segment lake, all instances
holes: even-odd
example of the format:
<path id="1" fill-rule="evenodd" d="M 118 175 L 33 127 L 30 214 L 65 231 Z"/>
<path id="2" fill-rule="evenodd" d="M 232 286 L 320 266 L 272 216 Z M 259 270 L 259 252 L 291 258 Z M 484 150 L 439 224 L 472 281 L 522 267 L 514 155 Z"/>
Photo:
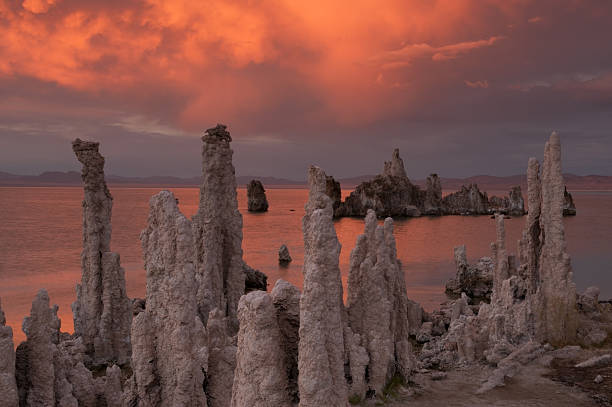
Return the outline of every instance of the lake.
<path id="1" fill-rule="evenodd" d="M 75 299 L 75 284 L 80 281 L 80 254 L 82 247 L 82 189 L 75 187 L 0 187 L 0 297 L 8 325 L 13 326 L 14 338 L 17 343 L 25 339 L 21 326 L 23 317 L 29 314 L 31 302 L 40 288 L 47 288 L 52 303 L 58 305 L 63 331 L 73 332 L 73 324 L 70 305 Z M 490 254 L 490 244 L 495 238 L 495 222 L 488 216 L 473 217 L 447 216 L 434 218 L 427 217 L 395 220 L 395 226 L 398 254 L 405 272 L 408 296 L 423 305 L 425 309 L 432 310 L 445 300 L 444 287 L 446 280 L 454 275 L 453 247 L 466 243 L 469 262 Z M 303 246 L 301 223 L 308 191 L 304 189 L 267 189 L 270 211 L 259 214 L 248 213 L 246 209 L 246 189 L 238 188 L 239 209 L 243 215 L 243 244 L 244 258 L 249 265 L 266 273 L 269 279 L 269 291 L 279 277 L 302 287 Z M 604 299 L 612 297 L 612 192 L 573 192 L 579 216 L 565 218 L 566 236 L 574 270 L 574 276 L 579 292 L 591 285 L 599 285 Z M 149 199 L 160 188 L 138 188 L 110 187 L 114 197 L 112 250 L 119 253 L 126 276 L 129 297 L 145 297 L 145 279 L 139 235 L 146 223 Z M 348 273 L 350 252 L 354 246 L 357 236 L 363 232 L 363 219 L 344 218 L 334 222 L 342 247 L 340 263 L 345 288 Z M 197 210 L 199 189 L 193 188 L 170 188 L 179 200 L 179 208 L 190 218 Z M 524 217 L 506 220 L 507 245 L 510 252 L 514 252 L 524 224 Z M 283 243 L 288 246 L 294 261 L 287 267 L 278 266 L 278 249 Z M 489 190 L 489 195 L 501 193 Z M 345 189 L 343 196 L 351 192 Z"/>

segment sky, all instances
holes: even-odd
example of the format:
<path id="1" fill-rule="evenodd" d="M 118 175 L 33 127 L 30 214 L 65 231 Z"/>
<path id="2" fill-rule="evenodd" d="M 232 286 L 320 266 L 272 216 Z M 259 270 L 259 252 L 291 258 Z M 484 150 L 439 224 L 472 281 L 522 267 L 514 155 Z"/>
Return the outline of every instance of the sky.
<path id="1" fill-rule="evenodd" d="M 524 173 L 529 156 L 541 157 L 547 135 L 556 130 L 562 138 L 564 172 L 612 175 L 612 2 L 608 0 L 472 0 L 306 1 L 284 0 L 269 1 L 55 0 L 0 0 L 0 171 L 23 174 L 80 169 L 69 145 L 74 137 L 100 141 L 108 173 L 130 176 L 169 175 L 190 177 L 201 173 L 201 136 L 204 130 L 224 122 L 233 136 L 234 164 L 239 175 L 273 176 L 302 180 L 310 163 L 320 166 L 338 178 L 379 173 L 395 147 L 399 148 L 410 178 L 421 178 L 434 171 L 448 178 L 481 174 L 506 175 Z"/>

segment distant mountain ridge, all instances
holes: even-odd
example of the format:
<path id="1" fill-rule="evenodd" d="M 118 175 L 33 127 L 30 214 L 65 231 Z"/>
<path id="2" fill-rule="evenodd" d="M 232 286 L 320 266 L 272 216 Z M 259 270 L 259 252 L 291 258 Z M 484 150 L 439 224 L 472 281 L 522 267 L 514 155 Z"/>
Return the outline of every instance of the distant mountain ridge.
<path id="1" fill-rule="evenodd" d="M 63 172 L 57 171 L 44 172 L 38 175 L 19 175 L 0 171 L 0 186 L 81 186 L 81 173 L 74 171 Z M 477 184 L 482 191 L 505 191 L 519 184 L 526 192 L 526 175 L 503 176 L 477 175 L 472 177 L 462 178 L 441 178 L 443 190 L 458 190 L 462 185 Z M 185 178 L 169 176 L 132 177 L 113 175 L 106 175 L 108 184 L 118 186 L 184 187 L 197 187 L 200 183 L 200 177 Z M 568 173 L 563 175 L 569 190 L 612 190 L 612 176 L 596 175 L 590 175 L 582 176 Z M 237 182 L 238 186 L 244 186 L 253 179 L 258 179 L 268 188 L 306 187 L 307 182 L 275 177 L 237 176 Z M 372 179 L 376 175 L 364 175 L 355 177 L 337 179 L 343 188 L 352 188 L 364 181 Z M 426 180 L 411 180 L 415 184 L 425 187 Z"/>

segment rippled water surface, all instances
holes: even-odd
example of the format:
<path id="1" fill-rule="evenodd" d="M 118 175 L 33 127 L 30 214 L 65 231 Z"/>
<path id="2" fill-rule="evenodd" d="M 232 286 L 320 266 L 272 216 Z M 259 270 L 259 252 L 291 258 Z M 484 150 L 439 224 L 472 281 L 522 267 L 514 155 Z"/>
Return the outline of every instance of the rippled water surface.
<path id="1" fill-rule="evenodd" d="M 0 188 L 0 296 L 8 324 L 12 326 L 17 343 L 25 338 L 20 328 L 22 320 L 29 312 L 31 302 L 39 288 L 47 288 L 53 303 L 58 304 L 63 330 L 71 332 L 73 328 L 70 305 L 75 299 L 74 286 L 80 279 L 81 225 L 82 218 L 81 205 L 83 193 L 81 188 Z M 487 216 L 475 217 L 448 216 L 439 218 L 422 218 L 395 220 L 395 231 L 399 257 L 403 264 L 409 297 L 431 310 L 444 300 L 444 282 L 454 274 L 452 251 L 454 246 L 466 243 L 469 261 L 490 254 L 489 243 L 495 239 L 494 221 Z M 301 287 L 303 254 L 301 223 L 308 191 L 301 189 L 269 189 L 267 193 L 270 204 L 269 213 L 251 214 L 246 211 L 246 189 L 238 189 L 238 196 L 244 224 L 243 255 L 248 264 L 265 272 L 269 276 L 270 290 L 277 278 L 283 278 Z M 568 247 L 574 269 L 574 278 L 580 291 L 591 285 L 599 285 L 604 299 L 612 296 L 612 193 L 573 193 L 579 216 L 565 219 Z M 148 200 L 160 188 L 110 188 L 114 197 L 112 250 L 120 253 L 122 265 L 126 271 L 128 294 L 132 297 L 145 297 L 145 281 L 139 235 L 145 224 L 148 212 Z M 363 220 L 344 217 L 334 223 L 342 248 L 340 260 L 344 284 L 347 276 L 350 252 L 358 235 L 363 232 Z M 178 198 L 181 211 L 190 218 L 197 210 L 198 190 L 194 188 L 172 188 Z M 514 251 L 524 223 L 524 217 L 505 221 L 509 250 Z M 289 267 L 279 268 L 277 250 L 283 242 L 289 247 L 293 260 Z"/>

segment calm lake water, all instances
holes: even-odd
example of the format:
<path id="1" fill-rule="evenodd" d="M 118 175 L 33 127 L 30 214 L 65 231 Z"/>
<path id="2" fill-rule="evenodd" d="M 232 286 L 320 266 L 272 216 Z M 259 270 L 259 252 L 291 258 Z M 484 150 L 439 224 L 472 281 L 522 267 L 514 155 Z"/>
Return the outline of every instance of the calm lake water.
<path id="1" fill-rule="evenodd" d="M 73 324 L 70 305 L 75 299 L 75 285 L 80 279 L 81 226 L 82 216 L 81 204 L 83 193 L 81 188 L 74 187 L 58 188 L 8 188 L 0 188 L 0 297 L 8 324 L 12 326 L 16 343 L 24 339 L 21 324 L 24 316 L 28 315 L 34 297 L 40 288 L 47 288 L 53 303 L 59 305 L 59 315 L 62 321 L 62 330 L 72 332 Z M 473 261 L 482 256 L 490 255 L 489 245 L 495 238 L 494 221 L 487 216 L 475 217 L 448 216 L 437 218 L 422 218 L 395 220 L 395 233 L 399 257 L 403 265 L 409 297 L 431 310 L 444 300 L 444 282 L 454 275 L 453 246 L 467 244 L 468 260 Z M 301 223 L 308 191 L 303 189 L 268 189 L 267 194 L 271 209 L 265 214 L 251 214 L 246 211 L 246 190 L 241 188 L 238 192 L 239 208 L 243 215 L 244 229 L 243 251 L 246 263 L 268 274 L 269 290 L 279 277 L 302 287 L 303 246 Z M 579 216 L 565 219 L 568 247 L 574 269 L 574 278 L 580 291 L 594 284 L 601 288 L 603 298 L 612 298 L 612 192 L 575 192 L 574 197 Z M 126 269 L 127 289 L 130 297 L 145 297 L 145 281 L 139 235 L 145 225 L 148 214 L 148 200 L 159 188 L 115 188 L 110 189 L 114 197 L 112 250 L 120 253 L 122 266 Z M 350 253 L 358 235 L 363 232 L 363 220 L 344 217 L 334 223 L 342 248 L 340 260 L 343 280 L 346 285 Z M 178 198 L 181 211 L 190 218 L 196 211 L 199 191 L 194 188 L 171 188 Z M 505 221 L 509 250 L 514 252 L 524 223 L 524 217 Z M 278 265 L 278 249 L 284 242 L 289 248 L 294 261 L 286 269 Z"/>

